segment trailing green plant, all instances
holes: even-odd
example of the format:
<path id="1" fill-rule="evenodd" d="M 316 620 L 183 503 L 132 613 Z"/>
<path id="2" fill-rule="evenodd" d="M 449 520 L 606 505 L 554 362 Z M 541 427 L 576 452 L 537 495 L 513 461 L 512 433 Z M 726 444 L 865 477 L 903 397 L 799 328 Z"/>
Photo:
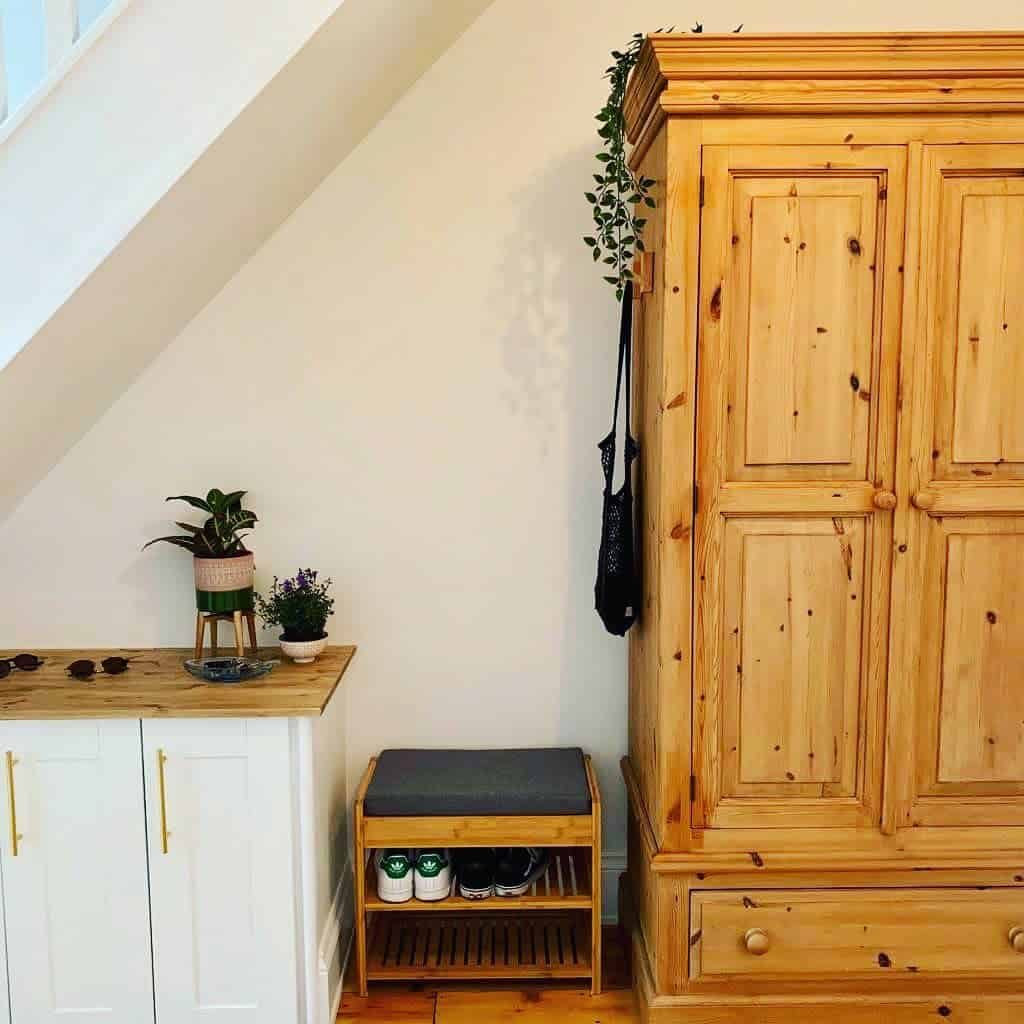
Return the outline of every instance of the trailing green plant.
<path id="1" fill-rule="evenodd" d="M 170 496 L 165 501 L 183 501 L 195 508 L 208 513 L 208 517 L 201 526 L 179 521 L 174 524 L 184 533 L 156 538 L 148 542 L 143 549 L 160 542 L 169 543 L 189 551 L 195 556 L 201 558 L 231 558 L 249 553 L 242 542 L 246 535 L 243 531 L 251 530 L 258 520 L 255 514 L 243 508 L 241 503 L 246 491 L 225 492 L 212 488 L 204 498 L 188 495 Z"/>
<path id="2" fill-rule="evenodd" d="M 645 38 L 644 33 L 635 33 L 624 51 L 611 50 L 612 63 L 603 76 L 611 82 L 608 100 L 596 115 L 602 148 L 595 156 L 601 167 L 593 176 L 595 187 L 583 194 L 591 206 L 595 229 L 593 235 L 585 235 L 583 241 L 590 247 L 593 260 L 604 264 L 610 270 L 603 279 L 615 287 L 617 300 L 621 301 L 626 283 L 633 275 L 630 263 L 635 252 L 644 252 L 642 234 L 647 218 L 638 215 L 638 206 L 653 208 L 657 205 L 650 192 L 655 180 L 634 174 L 628 165 L 625 152 L 625 125 L 622 105 L 630 72 L 636 64 Z"/>
<path id="3" fill-rule="evenodd" d="M 264 623 L 269 626 L 280 625 L 283 630 L 282 640 L 298 642 L 322 639 L 325 634 L 326 621 L 333 611 L 334 600 L 328 593 L 333 581 L 329 578 L 321 582 L 318 578 L 318 572 L 308 569 L 299 569 L 295 577 L 280 582 L 276 576 L 269 596 L 256 595 L 257 608 Z"/>
<path id="4" fill-rule="evenodd" d="M 657 180 L 634 174 L 628 165 L 625 148 L 625 121 L 622 107 L 629 75 L 638 61 L 646 35 L 638 32 L 633 35 L 625 49 L 611 51 L 612 62 L 603 75 L 611 83 L 608 99 L 596 116 L 603 149 L 595 155 L 600 167 L 593 175 L 595 186 L 583 194 L 591 206 L 595 228 L 594 233 L 583 236 L 584 243 L 590 248 L 594 262 L 601 262 L 608 270 L 603 279 L 615 287 L 617 300 L 621 302 L 626 284 L 633 276 L 631 263 L 636 252 L 644 252 L 643 233 L 648 218 L 638 215 L 657 206 L 651 191 Z M 703 24 L 697 23 L 691 32 L 703 33 Z M 742 23 L 734 32 L 742 31 Z"/>

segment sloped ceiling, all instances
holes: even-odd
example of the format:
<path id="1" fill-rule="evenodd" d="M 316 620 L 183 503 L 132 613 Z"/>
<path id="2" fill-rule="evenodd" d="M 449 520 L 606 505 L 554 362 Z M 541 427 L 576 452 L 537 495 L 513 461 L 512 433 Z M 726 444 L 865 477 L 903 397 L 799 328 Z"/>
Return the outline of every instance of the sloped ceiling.
<path id="1" fill-rule="evenodd" d="M 226 129 L 0 373 L 0 522 L 145 368 L 382 117 L 492 0 L 347 0 L 306 45 Z M 239 365 L 235 381 L 225 381 L 225 395 L 244 396 L 246 366 Z M 201 415 L 182 394 L 182 417 Z"/>

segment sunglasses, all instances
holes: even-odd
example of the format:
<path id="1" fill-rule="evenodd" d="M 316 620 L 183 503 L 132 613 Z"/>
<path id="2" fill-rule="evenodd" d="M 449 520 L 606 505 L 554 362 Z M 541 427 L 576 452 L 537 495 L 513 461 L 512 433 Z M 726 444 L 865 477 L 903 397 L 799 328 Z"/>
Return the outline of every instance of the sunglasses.
<path id="1" fill-rule="evenodd" d="M 68 675 L 78 680 L 89 680 L 99 671 L 103 674 L 114 675 L 122 674 L 128 670 L 129 662 L 135 659 L 128 659 L 118 656 L 103 658 L 98 667 L 96 662 L 86 659 L 75 660 L 66 669 Z"/>
<path id="2" fill-rule="evenodd" d="M 7 677 L 14 668 L 23 671 L 34 671 L 44 664 L 43 660 L 32 654 L 22 653 L 10 659 L 0 659 L 0 679 Z"/>

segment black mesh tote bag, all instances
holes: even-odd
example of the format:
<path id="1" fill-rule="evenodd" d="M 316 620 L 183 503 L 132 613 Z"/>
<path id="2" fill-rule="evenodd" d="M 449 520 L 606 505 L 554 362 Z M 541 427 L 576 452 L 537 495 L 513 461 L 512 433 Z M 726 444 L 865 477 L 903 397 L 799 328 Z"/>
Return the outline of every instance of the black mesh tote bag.
<path id="1" fill-rule="evenodd" d="M 607 630 L 614 635 L 623 636 L 637 618 L 640 589 L 639 557 L 635 542 L 632 479 L 632 467 L 640 449 L 631 434 L 632 282 L 627 282 L 623 295 L 612 431 L 598 444 L 604 477 L 602 528 L 595 588 L 595 607 Z M 624 480 L 618 492 L 612 489 L 617 450 L 617 429 L 620 400 L 623 384 L 625 388 L 623 444 Z"/>

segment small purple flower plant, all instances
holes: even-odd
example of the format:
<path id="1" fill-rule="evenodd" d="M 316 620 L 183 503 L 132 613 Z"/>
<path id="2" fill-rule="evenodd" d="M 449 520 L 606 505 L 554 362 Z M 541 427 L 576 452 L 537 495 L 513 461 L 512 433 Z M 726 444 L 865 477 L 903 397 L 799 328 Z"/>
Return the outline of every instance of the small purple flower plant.
<path id="1" fill-rule="evenodd" d="M 324 636 L 327 619 L 333 613 L 334 599 L 327 594 L 333 582 L 329 577 L 319 583 L 318 572 L 308 568 L 300 568 L 294 577 L 280 581 L 275 575 L 271 593 L 266 597 L 257 593 L 256 600 L 260 616 L 267 625 L 280 625 L 284 631 L 281 639 L 289 641 L 304 641 L 320 639 Z"/>

